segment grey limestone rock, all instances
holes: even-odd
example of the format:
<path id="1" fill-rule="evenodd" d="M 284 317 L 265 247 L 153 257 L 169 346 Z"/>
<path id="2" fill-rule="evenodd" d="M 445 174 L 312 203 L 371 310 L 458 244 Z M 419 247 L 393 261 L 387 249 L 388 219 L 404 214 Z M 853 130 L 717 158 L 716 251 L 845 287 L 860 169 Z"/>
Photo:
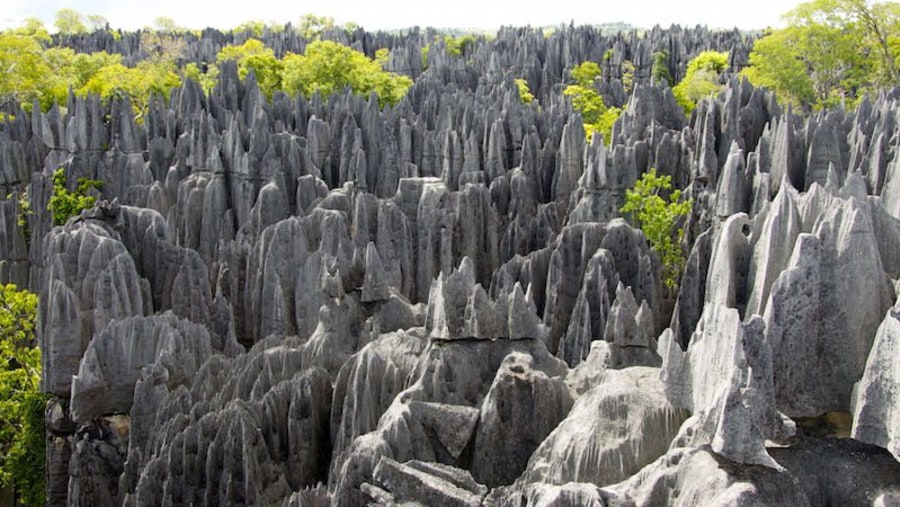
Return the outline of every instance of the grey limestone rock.
<path id="1" fill-rule="evenodd" d="M 750 190 L 752 179 L 746 166 L 744 151 L 740 149 L 736 141 L 731 146 L 719 179 L 716 198 L 716 215 L 720 217 L 727 217 L 733 214 L 750 211 Z"/>
<path id="2" fill-rule="evenodd" d="M 165 369 L 168 385 L 173 386 L 189 384 L 202 362 L 213 353 L 209 334 L 205 327 L 176 317 L 170 312 L 159 316 L 126 318 L 112 322 L 92 339 L 85 352 L 77 373 L 72 380 L 71 411 L 73 420 L 78 423 L 84 423 L 102 415 L 128 413 L 132 404 L 135 383 L 140 377 L 141 369 L 146 366 L 159 365 Z"/>
<path id="3" fill-rule="evenodd" d="M 666 399 L 658 368 L 634 367 L 621 370 L 607 370 L 601 382 L 580 396 L 567 416 L 548 436 L 535 451 L 522 478 L 526 481 L 561 485 L 572 482 L 592 483 L 598 486 L 610 485 L 626 479 L 665 453 L 688 414 L 685 410 L 675 408 Z"/>
<path id="4" fill-rule="evenodd" d="M 636 301 L 646 302 L 652 312 L 653 334 L 658 334 L 664 327 L 661 322 L 663 289 L 661 278 L 661 269 L 658 257 L 651 252 L 643 233 L 621 219 L 615 219 L 608 224 L 606 233 L 600 244 L 600 248 L 608 251 L 611 255 L 616 276 L 606 276 L 610 299 L 614 298 L 617 281 L 631 289 Z"/>
<path id="5" fill-rule="evenodd" d="M 782 184 L 763 222 L 759 238 L 754 245 L 748 272 L 749 295 L 746 310 L 747 315 L 764 314 L 769 295 L 776 278 L 787 266 L 794 244 L 802 226 L 796 202 L 799 197 L 786 179 Z"/>
<path id="6" fill-rule="evenodd" d="M 370 242 L 366 247 L 365 258 L 365 277 L 362 289 L 361 302 L 367 303 L 384 300 L 388 298 L 390 294 L 390 288 L 387 282 L 386 277 L 385 269 L 377 249 L 374 244 Z"/>
<path id="7" fill-rule="evenodd" d="M 900 463 L 885 450 L 848 438 L 794 438 L 785 447 L 773 447 L 770 451 L 772 455 L 787 470 L 812 505 L 893 505 L 900 493 L 900 482 L 898 478 Z"/>
<path id="8" fill-rule="evenodd" d="M 471 469 L 475 479 L 491 487 L 512 483 L 523 472 L 532 453 L 565 416 L 572 404 L 572 399 L 564 382 L 559 377 L 551 377 L 536 367 L 534 356 L 512 351 L 502 362 L 483 403 L 475 435 Z M 533 407 L 542 407 L 539 412 Z"/>
<path id="9" fill-rule="evenodd" d="M 128 430 L 128 418 L 119 416 L 99 421 L 84 429 L 73 445 L 72 452 L 68 465 L 69 473 L 67 504 L 75 506 L 88 506 L 93 505 L 112 506 L 117 505 L 118 477 L 122 470 L 123 457 Z"/>
<path id="10" fill-rule="evenodd" d="M 565 335 L 561 338 L 557 352 L 557 357 L 566 361 L 570 367 L 574 367 L 587 356 L 594 338 L 590 308 L 586 298 L 586 291 L 581 290 L 572 312 L 568 328 Z"/>
<path id="11" fill-rule="evenodd" d="M 488 493 L 488 488 L 476 482 L 468 472 L 450 466 L 413 460 L 405 463 L 399 463 L 387 457 L 382 457 L 375 468 L 373 478 L 390 492 L 390 502 L 400 504 L 413 501 L 427 505 L 439 505 L 469 507 L 477 507 L 481 505 L 482 498 Z"/>
<path id="12" fill-rule="evenodd" d="M 569 217 L 569 224 L 575 224 L 585 222 L 607 222 L 620 215 L 620 209 L 624 203 L 625 189 L 633 185 L 633 179 L 621 174 L 626 171 L 616 171 L 612 163 L 607 161 L 608 152 L 602 141 L 602 136 L 594 136 L 591 146 L 587 150 L 587 158 L 584 172 L 579 181 L 579 186 L 574 195 L 579 198 Z"/>
<path id="13" fill-rule="evenodd" d="M 771 144 L 770 191 L 772 195 L 776 194 L 781 183 L 786 177 L 794 188 L 804 188 L 805 159 L 804 148 L 802 144 L 798 142 L 794 123 L 795 119 L 789 108 L 787 113 L 779 120 L 774 128 L 774 139 Z"/>
<path id="14" fill-rule="evenodd" d="M 134 411 L 128 458 L 122 480 L 126 505 L 143 505 L 147 503 L 185 502 L 228 503 L 238 501 L 250 503 L 279 503 L 292 492 L 322 482 L 326 479 L 330 454 L 329 435 L 329 417 L 332 393 L 330 376 L 320 368 L 302 368 L 302 352 L 294 343 L 271 340 L 259 344 L 247 354 L 231 359 L 216 355 L 206 361 L 197 373 L 189 390 L 183 387 L 170 390 L 160 381 L 165 375 L 147 376 L 138 383 L 135 397 L 149 404 Z"/>
<path id="15" fill-rule="evenodd" d="M 885 272 L 893 279 L 900 279 L 900 222 L 887 211 L 881 198 L 869 197 L 868 200 L 872 215 L 872 222 L 876 239 L 878 243 L 879 252 Z"/>
<path id="16" fill-rule="evenodd" d="M 385 456 L 400 462 L 414 459 L 466 467 L 477 477 L 473 463 L 480 462 L 479 468 L 493 462 L 489 459 L 513 460 L 523 470 L 531 451 L 550 430 L 565 415 L 547 416 L 544 423 L 522 433 L 508 432 L 506 424 L 527 425 L 532 412 L 510 421 L 511 411 L 524 409 L 520 404 L 511 401 L 517 397 L 532 402 L 534 407 L 548 402 L 559 408 L 565 403 L 571 404 L 571 398 L 562 380 L 567 371 L 564 364 L 550 355 L 540 339 L 523 340 L 432 340 L 421 356 L 409 388 L 399 394 L 379 420 L 375 430 L 354 440 L 347 450 L 333 477 L 334 502 L 338 505 L 356 505 L 365 500 L 360 486 L 369 480 L 380 457 Z M 509 452 L 508 456 L 493 453 L 476 459 L 469 448 L 478 434 L 485 435 L 503 432 L 503 452 Z M 468 442 L 460 452 L 461 442 Z M 527 382 L 513 381 L 520 377 Z M 461 453 L 455 458 L 451 452 Z"/>
<path id="17" fill-rule="evenodd" d="M 743 305 L 746 301 L 747 286 L 746 269 L 751 253 L 750 222 L 746 214 L 741 213 L 730 216 L 726 219 L 714 243 L 708 269 L 705 294 L 705 301 L 743 310 Z"/>
<path id="18" fill-rule="evenodd" d="M 143 314 L 145 310 L 144 299 L 150 297 L 140 279 L 132 259 L 116 233 L 97 221 L 90 220 L 82 222 L 69 222 L 65 228 L 57 228 L 47 237 L 48 267 L 47 287 L 41 306 L 43 366 L 50 373 L 44 383 L 44 390 L 62 396 L 68 396 L 72 377 L 77 372 L 79 362 L 94 334 L 114 319 Z"/>
<path id="19" fill-rule="evenodd" d="M 565 332 L 580 289 L 584 270 L 593 254 L 600 246 L 601 241 L 604 240 L 605 227 L 599 224 L 588 223 L 565 227 L 550 257 L 550 264 L 547 272 L 543 321 L 549 331 L 547 341 L 550 351 L 556 351 L 560 339 Z"/>
<path id="20" fill-rule="evenodd" d="M 568 205 L 569 198 L 575 189 L 584 169 L 583 160 L 585 137 L 579 116 L 573 116 L 563 130 L 559 153 L 558 171 L 554 173 L 552 185 L 554 199 L 564 206 Z"/>
<path id="21" fill-rule="evenodd" d="M 764 444 L 766 439 L 793 434 L 793 425 L 776 412 L 773 379 L 773 353 L 766 339 L 764 321 L 757 315 L 745 323 L 741 321 L 736 309 L 726 307 L 720 303 L 710 302 L 706 306 L 702 317 L 686 351 L 682 351 L 669 330 L 660 337 L 659 348 L 663 361 L 662 377 L 667 398 L 676 407 L 689 410 L 693 415 L 682 427 L 672 447 L 710 444 L 714 452 L 734 461 L 780 469 L 767 453 Z M 726 379 L 724 387 L 709 379 Z"/>
<path id="22" fill-rule="evenodd" d="M 511 293 L 503 293 L 492 299 L 480 284 L 475 283 L 474 266 L 466 256 L 458 268 L 446 277 L 441 277 L 433 281 L 425 324 L 430 338 L 445 340 L 476 339 L 486 340 L 543 338 L 546 334 L 544 326 L 540 321 L 533 300 L 523 293 L 521 287 L 518 283 L 514 286 Z"/>
<path id="23" fill-rule="evenodd" d="M 862 375 L 878 327 L 893 298 L 892 292 L 880 260 L 870 216 L 863 205 L 852 199 L 838 203 L 823 214 L 816 224 L 813 235 L 800 234 L 787 267 L 774 283 L 765 314 L 768 341 L 773 353 L 776 403 L 779 409 L 790 416 L 817 415 L 827 411 L 849 409 L 852 386 Z M 815 364 L 790 358 L 817 357 Z M 824 369 L 830 373 L 824 378 L 819 375 Z"/>
<path id="24" fill-rule="evenodd" d="M 0 244 L 0 282 L 15 284 L 19 287 L 25 288 L 29 286 L 28 259 L 28 245 L 23 228 L 18 225 L 19 219 L 24 213 L 20 204 L 20 195 L 11 195 L 9 200 L 0 201 Z"/>
<path id="25" fill-rule="evenodd" d="M 383 335 L 363 348 L 346 362 L 336 377 L 331 419 L 331 433 L 333 454 L 339 457 L 354 439 L 375 429 L 380 417 L 392 402 L 395 396 L 406 388 L 409 375 L 413 370 L 425 345 L 425 340 L 416 334 L 401 331 Z M 337 457 L 335 463 L 341 462 Z"/>
<path id="26" fill-rule="evenodd" d="M 610 354 L 608 366 L 612 368 L 625 368 L 631 366 L 660 366 L 661 361 L 656 351 L 657 345 L 655 337 L 653 316 L 647 302 L 643 301 L 639 307 L 630 288 L 625 288 L 620 282 L 616 290 L 616 297 L 610 309 L 604 333 L 604 338 L 610 345 Z"/>
<path id="27" fill-rule="evenodd" d="M 900 411 L 898 405 L 898 393 L 892 387 L 898 383 L 895 361 L 900 345 L 900 317 L 897 303 L 887 313 L 879 327 L 862 377 L 855 389 L 856 397 L 853 401 L 853 438 L 885 448 L 897 459 L 900 454 Z"/>
<path id="28" fill-rule="evenodd" d="M 708 230 L 701 234 L 696 240 L 687 259 L 684 272 L 681 279 L 679 290 L 672 316 L 670 327 L 677 341 L 683 349 L 687 348 L 691 336 L 702 313 L 705 300 L 706 288 L 706 281 L 711 256 L 712 240 L 712 231 Z"/>
<path id="29" fill-rule="evenodd" d="M 623 498 L 600 489 L 591 483 L 579 483 L 572 482 L 561 485 L 556 485 L 544 483 L 531 483 L 522 488 L 497 488 L 491 491 L 490 495 L 485 499 L 484 505 L 499 506 L 516 505 L 534 507 L 561 507 L 575 505 L 590 507 L 623 506 L 631 505 Z"/>
<path id="30" fill-rule="evenodd" d="M 841 144 L 839 139 L 841 126 L 835 114 L 827 114 L 821 121 L 815 124 L 810 141 L 804 180 L 804 189 L 808 189 L 813 183 L 825 184 L 830 167 L 842 168 L 838 183 L 842 182 L 846 172 L 843 168 L 848 166 L 842 158 Z"/>
<path id="31" fill-rule="evenodd" d="M 658 505 L 683 506 L 703 505 L 742 506 L 781 505 L 810 506 L 815 505 L 806 494 L 799 481 L 791 475 L 758 465 L 742 466 L 721 457 L 704 447 L 674 449 L 627 480 L 604 489 L 607 493 L 615 495 L 626 503 L 620 504 L 642 507 Z"/>

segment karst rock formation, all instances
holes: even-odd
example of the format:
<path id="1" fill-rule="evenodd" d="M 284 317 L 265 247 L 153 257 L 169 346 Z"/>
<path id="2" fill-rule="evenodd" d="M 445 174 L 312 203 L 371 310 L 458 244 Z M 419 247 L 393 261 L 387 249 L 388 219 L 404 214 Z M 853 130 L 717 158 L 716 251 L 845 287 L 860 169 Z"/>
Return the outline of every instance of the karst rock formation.
<path id="1" fill-rule="evenodd" d="M 245 80 L 227 63 L 209 95 L 193 80 L 153 101 L 141 119 L 126 101 L 75 96 L 45 113 L 22 111 L 0 130 L 0 280 L 38 291 L 44 391 L 51 395 L 47 411 L 47 505 L 519 506 L 896 505 L 900 500 L 900 312 L 900 90 L 867 97 L 857 107 L 801 115 L 735 76 L 687 117 L 668 89 L 650 77 L 651 54 L 665 48 L 676 81 L 690 58 L 705 49 L 730 51 L 732 72 L 744 66 L 752 41 L 739 33 L 677 28 L 605 35 L 591 28 L 564 26 L 545 36 L 542 30 L 505 28 L 455 56 L 438 40 L 423 63 L 420 50 L 433 39 L 427 29 L 395 34 L 333 31 L 323 34 L 372 55 L 378 47 L 391 49 L 388 69 L 409 75 L 416 83 L 394 108 L 347 91 L 328 97 L 263 96 L 252 74 Z M 651 167 L 668 176 L 695 202 L 685 227 L 686 268 L 675 295 L 663 283 L 661 262 L 641 232 L 620 216 L 626 190 Z M 581 119 L 560 92 L 570 69 L 585 60 L 604 61 L 601 89 L 608 104 L 626 107 L 609 140 L 586 141 Z M 55 227 L 47 210 L 53 171 L 61 166 L 71 182 L 85 176 L 105 182 L 95 207 Z M 110 50 L 138 59 L 137 38 L 96 32 L 63 41 L 84 51 Z M 185 59 L 208 62 L 237 36 L 211 30 L 186 36 Z M 279 54 L 301 51 L 306 41 L 288 32 L 266 33 L 262 39 Z M 18 195 L 26 189 L 34 212 L 27 231 L 18 225 Z M 523 105 L 513 79 L 525 78 L 537 100 Z M 627 89 L 621 79 L 625 60 L 635 64 Z"/>

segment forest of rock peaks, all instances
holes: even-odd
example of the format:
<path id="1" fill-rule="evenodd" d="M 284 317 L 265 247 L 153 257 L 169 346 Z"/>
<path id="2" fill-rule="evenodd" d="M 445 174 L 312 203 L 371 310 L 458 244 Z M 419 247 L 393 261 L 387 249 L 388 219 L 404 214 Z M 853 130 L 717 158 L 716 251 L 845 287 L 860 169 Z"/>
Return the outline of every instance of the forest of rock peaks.
<path id="1" fill-rule="evenodd" d="M 410 76 L 415 83 L 395 107 L 346 91 L 325 98 L 262 94 L 252 73 L 242 81 L 234 64 L 225 64 L 211 92 L 188 80 L 137 118 L 129 102 L 71 94 L 67 104 L 15 114 L 0 129 L 0 238 L 0 280 L 39 293 L 38 326 L 47 408 L 47 504 L 97 507 L 123 505 L 443 506 L 898 505 L 900 495 L 900 310 L 895 283 L 900 274 L 900 90 L 870 95 L 857 105 L 804 114 L 779 104 L 774 94 L 738 78 L 754 41 L 739 32 L 673 28 L 605 35 L 589 27 L 562 26 L 553 32 L 507 27 L 453 56 L 438 40 L 421 59 L 432 32 L 329 34 L 372 57 L 378 47 L 391 50 L 386 69 Z M 682 223 L 687 261 L 676 292 L 664 283 L 660 257 L 620 211 L 628 188 L 653 167 L 693 200 L 693 212 Z M 663 49 L 676 82 L 691 58 L 708 49 L 730 52 L 725 88 L 686 116 L 669 89 L 651 78 L 651 55 Z M 625 108 L 606 144 L 598 134 L 587 142 L 581 117 L 561 93 L 571 68 L 587 60 L 603 62 L 600 91 L 607 104 Z M 56 169 L 63 168 L 71 185 L 80 177 L 103 181 L 97 205 L 56 227 L 47 208 Z M 64 40 L 81 52 L 104 50 L 139 59 L 137 39 L 97 32 Z M 207 62 L 239 35 L 209 30 L 186 39 L 185 61 Z M 273 31 L 261 39 L 279 55 L 303 50 L 305 39 Z M 523 104 L 513 79 L 525 78 L 536 100 Z M 22 228 L 19 195 L 26 191 L 34 214 Z"/>

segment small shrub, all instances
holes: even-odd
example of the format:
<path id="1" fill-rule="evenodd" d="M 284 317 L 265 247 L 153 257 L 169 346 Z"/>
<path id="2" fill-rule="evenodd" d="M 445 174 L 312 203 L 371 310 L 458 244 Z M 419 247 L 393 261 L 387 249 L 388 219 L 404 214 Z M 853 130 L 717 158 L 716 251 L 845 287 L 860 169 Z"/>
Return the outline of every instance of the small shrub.
<path id="1" fill-rule="evenodd" d="M 633 222 L 641 228 L 651 246 L 658 254 L 662 263 L 664 282 L 669 289 L 674 291 L 678 284 L 685 262 L 685 256 L 680 244 L 684 237 L 684 229 L 677 227 L 678 220 L 690 214 L 693 204 L 692 199 L 681 201 L 681 190 L 672 190 L 671 177 L 667 175 L 659 176 L 654 168 L 644 174 L 635 184 L 634 189 L 626 190 L 626 201 L 621 211 L 631 216 Z M 669 193 L 668 201 L 660 194 Z"/>
<path id="2" fill-rule="evenodd" d="M 598 92 L 595 82 L 596 78 L 600 76 L 601 70 L 595 62 L 588 61 L 576 66 L 571 72 L 571 76 L 575 83 L 568 86 L 564 89 L 563 94 L 571 98 L 573 108 L 581 114 L 587 140 L 589 143 L 595 132 L 602 134 L 606 143 L 610 142 L 613 125 L 625 109 L 614 107 L 608 107 Z"/>
<path id="3" fill-rule="evenodd" d="M 651 73 L 653 82 L 658 85 L 665 82 L 666 86 L 671 86 L 673 81 L 668 65 L 669 53 L 665 49 L 652 54 L 652 69 Z"/>
<path id="4" fill-rule="evenodd" d="M 515 83 L 518 89 L 520 100 L 525 104 L 530 104 L 534 99 L 534 95 L 531 93 L 526 80 L 521 78 L 515 79 Z"/>
<path id="5" fill-rule="evenodd" d="M 69 191 L 66 186 L 66 177 L 64 169 L 60 168 L 54 172 L 52 180 L 53 184 L 53 192 L 48 204 L 48 209 L 52 215 L 54 225 L 64 225 L 69 218 L 78 215 L 83 210 L 93 207 L 97 198 L 88 193 L 93 189 L 99 190 L 103 185 L 101 181 L 85 178 L 78 178 L 76 191 Z"/>

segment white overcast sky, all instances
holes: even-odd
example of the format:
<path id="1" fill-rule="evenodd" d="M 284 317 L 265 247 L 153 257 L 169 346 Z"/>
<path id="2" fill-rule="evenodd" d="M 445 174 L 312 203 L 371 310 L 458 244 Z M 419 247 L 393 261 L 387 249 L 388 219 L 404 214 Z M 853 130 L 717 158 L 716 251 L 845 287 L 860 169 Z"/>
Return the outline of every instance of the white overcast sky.
<path id="1" fill-rule="evenodd" d="M 673 23 L 689 26 L 704 24 L 712 28 L 760 29 L 769 26 L 780 26 L 780 16 L 799 2 L 792 0 L 761 0 L 751 1 L 713 0 L 610 0 L 602 1 L 566 0 L 502 2 L 487 0 L 329 0 L 314 2 L 287 2 L 283 0 L 221 0 L 213 2 L 186 0 L 152 0 L 141 2 L 126 0 L 3 0 L 0 10 L 0 27 L 16 27 L 27 17 L 39 17 L 51 30 L 55 12 L 63 8 L 72 8 L 84 14 L 98 14 L 104 16 L 114 28 L 134 29 L 152 24 L 154 19 L 161 16 L 172 18 L 180 26 L 191 28 L 230 28 L 246 21 L 255 20 L 284 22 L 297 20 L 306 13 L 333 17 L 338 23 L 355 22 L 369 30 L 432 26 L 442 28 L 479 28 L 492 29 L 504 25 L 552 26 L 573 21 L 577 24 L 625 22 L 638 27 L 667 26 Z"/>

